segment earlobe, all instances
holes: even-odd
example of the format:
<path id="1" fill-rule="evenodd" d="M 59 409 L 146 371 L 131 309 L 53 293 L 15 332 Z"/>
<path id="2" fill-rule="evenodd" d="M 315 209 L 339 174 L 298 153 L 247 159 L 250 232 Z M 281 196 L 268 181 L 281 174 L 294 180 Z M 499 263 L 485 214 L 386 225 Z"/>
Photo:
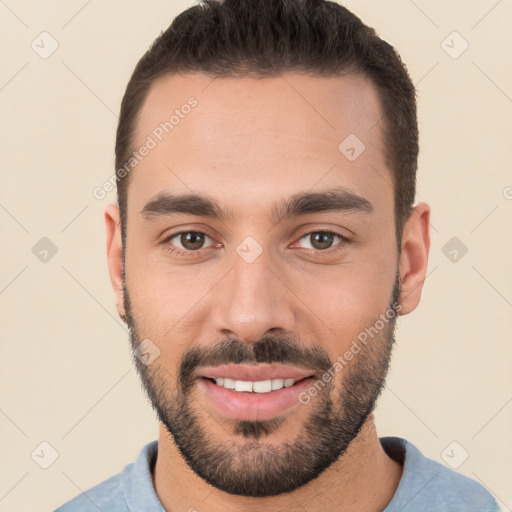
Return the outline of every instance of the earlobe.
<path id="1" fill-rule="evenodd" d="M 429 231 L 430 207 L 425 203 L 419 203 L 414 208 L 412 213 L 405 225 L 403 230 L 401 250 L 399 261 L 399 268 L 402 286 L 401 287 L 400 302 L 402 307 L 400 311 L 401 316 L 411 312 L 418 306 L 421 297 L 421 293 L 427 270 L 429 250 L 430 248 L 430 236 Z"/>
<path id="2" fill-rule="evenodd" d="M 123 286 L 123 278 L 122 274 L 123 270 L 122 253 L 122 241 L 119 208 L 116 204 L 110 204 L 105 208 L 104 217 L 106 229 L 106 245 L 108 265 L 111 283 L 116 297 L 117 311 L 122 320 L 125 316 Z"/>

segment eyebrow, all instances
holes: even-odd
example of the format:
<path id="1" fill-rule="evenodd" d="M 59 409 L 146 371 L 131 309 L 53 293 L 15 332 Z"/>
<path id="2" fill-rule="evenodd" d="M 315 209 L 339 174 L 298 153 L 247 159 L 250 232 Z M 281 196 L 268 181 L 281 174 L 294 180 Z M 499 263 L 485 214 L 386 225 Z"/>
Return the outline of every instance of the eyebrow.
<path id="1" fill-rule="evenodd" d="M 349 212 L 372 213 L 374 209 L 371 203 L 366 199 L 343 187 L 335 188 L 318 192 L 301 192 L 293 195 L 287 199 L 279 201 L 272 209 L 270 217 L 273 222 L 278 222 L 293 217 L 324 212 Z M 222 207 L 209 197 L 193 193 L 189 194 L 176 194 L 160 193 L 148 201 L 140 213 L 145 219 L 150 221 L 163 216 L 167 216 L 177 213 L 195 215 L 223 221 L 233 220 L 235 216 L 231 209 Z"/>

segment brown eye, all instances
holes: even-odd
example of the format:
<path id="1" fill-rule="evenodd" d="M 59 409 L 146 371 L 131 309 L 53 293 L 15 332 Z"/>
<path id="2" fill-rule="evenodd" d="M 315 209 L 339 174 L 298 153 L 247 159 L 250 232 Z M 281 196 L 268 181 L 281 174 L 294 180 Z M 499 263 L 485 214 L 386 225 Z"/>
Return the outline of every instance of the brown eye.
<path id="1" fill-rule="evenodd" d="M 345 244 L 349 242 L 349 239 L 344 236 L 334 232 L 328 231 L 318 231 L 314 232 L 311 232 L 301 237 L 299 244 L 305 240 L 306 245 L 300 245 L 300 247 L 317 251 L 327 252 L 329 249 L 341 247 Z"/>
<path id="2" fill-rule="evenodd" d="M 204 248 L 206 239 L 210 239 L 210 237 L 203 232 L 193 231 L 181 231 L 173 234 L 167 237 L 163 242 L 167 245 L 170 252 L 174 254 L 185 255 L 188 253 L 195 253 Z"/>
<path id="3" fill-rule="evenodd" d="M 319 232 L 311 235 L 312 244 L 316 250 L 317 249 L 321 250 L 331 247 L 335 236 L 331 233 Z"/>
<path id="4" fill-rule="evenodd" d="M 307 234 L 303 239 L 309 240 L 312 247 L 311 248 L 318 250 L 325 250 L 330 248 L 333 244 L 336 237 L 340 237 L 334 233 L 320 231 Z"/>
<path id="5" fill-rule="evenodd" d="M 205 236 L 204 233 L 194 232 L 184 232 L 180 234 L 180 242 L 185 249 L 190 250 L 197 250 L 201 248 L 204 243 Z"/>

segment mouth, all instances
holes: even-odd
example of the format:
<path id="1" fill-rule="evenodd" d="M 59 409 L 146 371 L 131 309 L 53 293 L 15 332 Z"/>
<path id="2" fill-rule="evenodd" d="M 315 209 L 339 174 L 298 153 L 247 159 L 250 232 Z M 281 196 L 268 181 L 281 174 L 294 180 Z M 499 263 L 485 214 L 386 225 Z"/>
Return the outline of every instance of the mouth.
<path id="1" fill-rule="evenodd" d="M 281 365 L 273 365 L 262 367 L 256 366 L 229 365 L 229 366 L 206 369 L 197 377 L 197 383 L 203 397 L 209 406 L 225 417 L 233 420 L 258 421 L 268 420 L 289 413 L 301 404 L 298 396 L 315 383 L 315 376 L 310 372 Z"/>
<path id="2" fill-rule="evenodd" d="M 258 364 L 228 364 L 215 367 L 205 367 L 200 369 L 197 376 L 212 379 L 221 386 L 225 386 L 226 381 L 228 386 L 232 386 L 232 381 L 235 381 L 258 383 L 270 381 L 276 381 L 275 386 L 283 387 L 292 385 L 291 381 L 296 382 L 306 377 L 314 376 L 314 371 L 304 369 L 287 365 L 274 363 L 272 364 L 260 363 Z M 261 383 L 256 386 L 266 388 Z M 216 381 L 221 378 L 220 382 Z"/>
<path id="3" fill-rule="evenodd" d="M 220 377 L 214 378 L 202 377 L 220 387 L 237 392 L 252 393 L 270 393 L 281 389 L 290 387 L 310 377 L 305 377 L 297 380 L 289 378 L 279 378 L 255 381 L 237 380 L 225 377 Z"/>

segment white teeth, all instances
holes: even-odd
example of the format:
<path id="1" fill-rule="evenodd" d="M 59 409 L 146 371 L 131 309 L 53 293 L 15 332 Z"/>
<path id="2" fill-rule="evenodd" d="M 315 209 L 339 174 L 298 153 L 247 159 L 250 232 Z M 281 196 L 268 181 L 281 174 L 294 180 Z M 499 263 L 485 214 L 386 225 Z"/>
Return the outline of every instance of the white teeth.
<path id="1" fill-rule="evenodd" d="M 295 383 L 295 379 L 276 379 L 261 381 L 247 381 L 235 380 L 228 378 L 219 377 L 214 379 L 217 385 L 222 387 L 240 392 L 245 392 L 266 393 L 280 389 L 284 387 L 290 387 Z"/>
<path id="2" fill-rule="evenodd" d="M 235 389 L 235 380 L 227 378 L 223 378 L 223 383 L 219 384 L 218 382 L 216 383 L 228 389 Z"/>
<path id="3" fill-rule="evenodd" d="M 271 387 L 272 382 L 271 380 L 267 380 L 265 381 L 258 381 L 253 383 L 252 387 L 254 392 L 261 393 L 266 393 L 271 391 L 272 389 L 272 385 Z"/>
<path id="4" fill-rule="evenodd" d="M 235 391 L 244 392 L 252 392 L 253 390 L 253 383 L 249 381 L 244 381 L 236 380 L 235 383 Z"/>
<path id="5" fill-rule="evenodd" d="M 281 389 L 284 385 L 284 379 L 273 379 L 271 382 L 271 389 L 274 390 Z"/>

